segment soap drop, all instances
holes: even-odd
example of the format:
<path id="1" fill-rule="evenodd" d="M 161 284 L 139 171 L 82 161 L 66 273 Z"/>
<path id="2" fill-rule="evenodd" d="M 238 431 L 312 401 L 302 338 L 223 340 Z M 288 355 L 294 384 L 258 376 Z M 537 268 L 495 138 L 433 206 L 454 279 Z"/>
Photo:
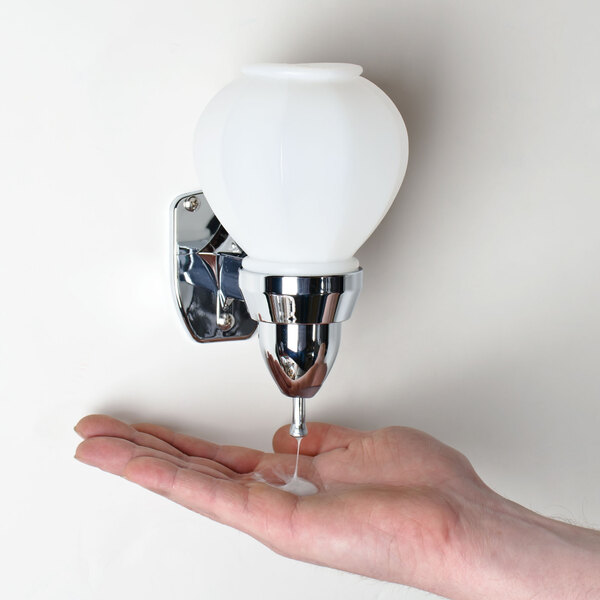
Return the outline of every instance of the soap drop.
<path id="1" fill-rule="evenodd" d="M 295 476 L 282 486 L 275 486 L 282 490 L 298 496 L 304 496 L 316 494 L 318 492 L 318 488 L 311 482 L 302 478 Z"/>
<path id="2" fill-rule="evenodd" d="M 287 480 L 284 485 L 270 483 L 258 474 L 255 474 L 255 478 L 262 482 L 282 490 L 298 496 L 304 496 L 316 494 L 318 490 L 317 486 L 305 479 L 298 476 L 299 452 L 302 438 L 297 439 L 298 444 L 297 448 L 295 469 L 292 478 L 287 475 L 283 476 L 283 480 Z"/>
<path id="3" fill-rule="evenodd" d="M 311 495 L 317 493 L 318 489 L 314 484 L 309 481 L 302 478 L 298 477 L 298 469 L 300 445 L 303 438 L 297 438 L 297 448 L 295 469 L 292 478 L 284 485 L 278 488 L 299 496 Z"/>

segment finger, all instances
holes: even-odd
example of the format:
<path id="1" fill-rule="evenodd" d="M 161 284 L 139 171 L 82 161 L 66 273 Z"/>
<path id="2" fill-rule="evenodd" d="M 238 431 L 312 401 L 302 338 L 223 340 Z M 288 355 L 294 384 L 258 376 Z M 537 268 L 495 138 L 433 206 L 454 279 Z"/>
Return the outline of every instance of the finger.
<path id="1" fill-rule="evenodd" d="M 151 435 L 168 444 L 177 450 L 191 456 L 206 458 L 218 462 L 239 473 L 248 473 L 257 469 L 260 463 L 265 457 L 264 453 L 253 449 L 235 446 L 220 445 L 188 435 L 176 432 L 163 426 L 147 423 L 139 423 L 132 426 L 135 430 Z"/>
<path id="2" fill-rule="evenodd" d="M 308 433 L 302 440 L 299 453 L 312 456 L 340 448 L 346 448 L 351 441 L 358 439 L 364 436 L 364 432 L 339 426 L 323 423 L 314 422 L 307 425 Z M 289 435 L 289 424 L 278 429 L 274 435 L 273 440 L 273 448 L 276 453 L 295 453 L 297 450 L 297 443 L 296 439 Z"/>
<path id="3" fill-rule="evenodd" d="M 96 415 L 89 415 L 81 419 L 75 427 L 76 432 L 85 439 L 98 436 L 116 437 L 128 440 L 138 445 L 156 449 L 173 455 L 182 458 L 186 458 L 185 454 L 165 441 L 143 432 L 138 431 L 133 427 L 119 420 L 107 415 L 94 414 Z"/>
<path id="4" fill-rule="evenodd" d="M 127 479 L 164 496 L 186 507 L 220 522 L 225 523 L 260 538 L 267 533 L 271 536 L 277 535 L 277 529 L 284 528 L 290 517 L 296 502 L 296 497 L 262 483 L 255 482 L 245 483 L 213 478 L 202 473 L 179 467 L 168 461 L 152 458 L 142 457 L 133 459 L 126 465 L 124 474 Z"/>
<path id="5" fill-rule="evenodd" d="M 116 437 L 93 436 L 80 443 L 76 451 L 75 458 L 87 464 L 98 467 L 108 472 L 118 475 L 123 475 L 126 464 L 135 457 L 151 457 L 168 461 L 177 466 L 190 468 L 215 477 L 224 478 L 236 477 L 236 473 L 222 465 L 208 460 L 201 464 L 197 463 L 190 463 L 189 461 L 164 452 L 143 446 L 139 446 L 128 440 Z"/>
<path id="6" fill-rule="evenodd" d="M 187 459 L 190 454 L 194 455 L 189 458 L 190 462 L 202 464 L 205 459 L 215 461 L 238 473 L 246 473 L 254 470 L 264 455 L 260 452 L 244 448 L 217 445 L 207 441 L 177 433 L 165 427 L 157 425 L 144 423 L 131 426 L 121 421 L 107 415 L 90 415 L 85 417 L 76 425 L 75 430 L 84 438 L 102 436 L 117 437 L 131 441 L 141 446 L 152 448 L 165 452 L 174 456 Z M 179 449 L 170 440 L 180 445 Z"/>
<path id="7" fill-rule="evenodd" d="M 280 544 L 289 539 L 290 523 L 298 498 L 293 495 L 256 481 L 248 480 L 240 482 L 209 473 L 188 468 L 179 464 L 177 459 L 167 454 L 163 457 L 140 455 L 136 453 L 134 444 L 123 439 L 95 437 L 82 442 L 78 450 L 78 458 L 82 461 L 125 478 L 201 514 L 244 531 L 277 550 Z"/>

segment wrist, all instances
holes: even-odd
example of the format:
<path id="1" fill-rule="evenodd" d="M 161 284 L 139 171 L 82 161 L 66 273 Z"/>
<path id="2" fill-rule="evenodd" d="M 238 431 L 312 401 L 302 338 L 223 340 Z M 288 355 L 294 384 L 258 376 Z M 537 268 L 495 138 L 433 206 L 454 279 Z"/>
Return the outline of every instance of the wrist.
<path id="1" fill-rule="evenodd" d="M 491 600 L 498 598 L 549 600 L 569 598 L 576 600 L 585 600 L 600 597 L 600 532 L 587 529 L 547 518 L 503 498 L 490 490 L 474 498 L 470 509 L 466 511 L 461 525 L 464 542 L 454 573 L 458 585 L 450 597 L 459 600 L 470 600 L 476 598 Z"/>

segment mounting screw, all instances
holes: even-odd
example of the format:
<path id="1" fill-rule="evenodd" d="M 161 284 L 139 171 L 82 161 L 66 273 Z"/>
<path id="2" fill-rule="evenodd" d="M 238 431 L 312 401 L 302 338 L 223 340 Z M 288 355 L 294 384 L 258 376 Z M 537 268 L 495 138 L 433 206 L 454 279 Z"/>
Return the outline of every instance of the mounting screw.
<path id="1" fill-rule="evenodd" d="M 186 210 L 190 212 L 192 212 L 196 211 L 199 206 L 199 201 L 197 197 L 195 196 L 189 196 L 184 200 L 183 205 Z"/>
<path id="2" fill-rule="evenodd" d="M 222 313 L 217 319 L 217 327 L 222 331 L 229 331 L 235 324 L 235 317 L 230 313 Z"/>

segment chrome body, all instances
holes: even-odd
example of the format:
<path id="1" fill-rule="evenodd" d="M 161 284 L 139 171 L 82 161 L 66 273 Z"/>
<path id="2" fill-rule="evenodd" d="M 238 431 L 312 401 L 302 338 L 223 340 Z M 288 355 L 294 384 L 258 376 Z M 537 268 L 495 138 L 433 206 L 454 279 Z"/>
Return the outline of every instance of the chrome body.
<path id="1" fill-rule="evenodd" d="M 272 376 L 282 393 L 290 397 L 312 398 L 320 389 L 335 362 L 341 339 L 341 323 L 321 324 L 282 324 L 259 322 L 259 343 L 263 357 Z"/>
<path id="2" fill-rule="evenodd" d="M 296 437 L 303 437 L 306 433 L 304 399 L 313 397 L 320 389 L 335 362 L 341 339 L 341 323 L 350 317 L 362 286 L 362 269 L 342 275 L 300 277 L 290 276 L 277 276 L 255 273 L 242 268 L 239 274 L 239 283 L 251 316 L 259 322 L 259 340 L 261 352 L 269 370 L 282 393 L 294 399 L 293 416 L 290 434 Z"/>

